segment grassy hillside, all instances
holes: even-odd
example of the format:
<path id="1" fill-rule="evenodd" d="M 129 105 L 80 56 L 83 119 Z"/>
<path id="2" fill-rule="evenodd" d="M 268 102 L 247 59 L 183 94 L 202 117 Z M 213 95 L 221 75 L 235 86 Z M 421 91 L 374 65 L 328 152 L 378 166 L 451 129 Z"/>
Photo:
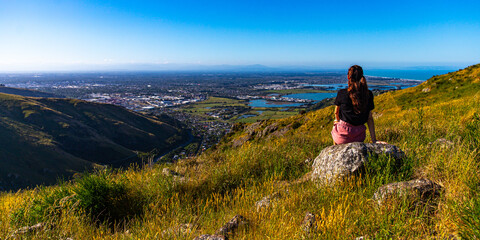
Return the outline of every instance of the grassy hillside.
<path id="1" fill-rule="evenodd" d="M 5 189 L 15 189 L 43 183 L 49 184 L 54 183 L 60 176 L 70 176 L 76 172 L 83 172 L 97 165 L 125 166 L 137 160 L 136 151 L 150 151 L 155 148 L 161 152 L 166 151 L 186 140 L 184 134 L 177 128 L 165 123 L 160 120 L 138 114 L 113 105 L 90 103 L 78 100 L 47 98 L 31 98 L 0 93 L 0 188 Z"/>
<path id="2" fill-rule="evenodd" d="M 215 148 L 196 158 L 187 159 L 172 165 L 163 165 L 123 171 L 102 171 L 70 183 L 38 190 L 4 194 L 0 198 L 0 237 L 6 236 L 19 227 L 44 222 L 48 225 L 47 229 L 23 235 L 35 239 L 72 237 L 76 239 L 191 239 L 202 234 L 212 234 L 236 214 L 242 214 L 249 222 L 237 231 L 232 239 L 354 239 L 362 235 L 369 239 L 445 239 L 454 236 L 470 239 L 480 236 L 479 153 L 480 119 L 480 64 L 463 70 L 432 78 L 417 87 L 376 96 L 374 115 L 378 139 L 397 145 L 406 152 L 407 156 L 400 169 L 393 165 L 387 157 L 379 157 L 368 165 L 364 176 L 356 177 L 334 187 L 317 187 L 307 179 L 313 160 L 324 147 L 331 145 L 330 132 L 333 120 L 333 106 L 284 119 L 259 122 L 248 125 L 236 125 L 234 132 Z M 429 205 L 412 205 L 408 200 L 391 201 L 380 208 L 372 199 L 373 192 L 383 184 L 422 177 L 428 178 L 443 186 L 445 190 L 437 203 Z M 308 234 L 299 227 L 307 211 L 317 215 L 316 230 Z M 257 211 L 254 203 L 268 195 L 272 196 L 270 207 Z M 162 174 L 165 167 L 178 172 L 180 176 Z M 439 137 L 451 141 L 451 145 L 434 144 Z"/>

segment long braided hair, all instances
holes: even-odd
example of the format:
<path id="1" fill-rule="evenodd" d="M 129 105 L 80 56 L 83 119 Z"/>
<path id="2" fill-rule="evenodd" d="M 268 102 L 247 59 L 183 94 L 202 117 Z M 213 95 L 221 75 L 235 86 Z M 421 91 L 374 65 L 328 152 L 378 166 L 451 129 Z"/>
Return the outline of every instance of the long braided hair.
<path id="1" fill-rule="evenodd" d="M 348 90 L 349 96 L 352 101 L 355 113 L 359 114 L 368 111 L 368 103 L 369 97 L 367 84 L 366 79 L 363 74 L 363 68 L 357 65 L 354 65 L 349 68 L 348 73 Z"/>

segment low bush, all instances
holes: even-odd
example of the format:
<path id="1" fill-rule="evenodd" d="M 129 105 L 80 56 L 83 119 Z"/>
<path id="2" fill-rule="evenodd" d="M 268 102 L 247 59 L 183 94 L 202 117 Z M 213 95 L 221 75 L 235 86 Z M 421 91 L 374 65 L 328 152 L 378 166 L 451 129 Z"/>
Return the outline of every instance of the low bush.
<path id="1" fill-rule="evenodd" d="M 108 224 L 108 225 L 121 223 L 131 218 L 142 214 L 143 212 L 144 199 L 140 193 L 126 187 L 125 183 L 115 181 L 110 174 L 103 172 L 104 173 L 91 174 L 79 180 L 75 186 L 73 191 L 76 193 L 76 197 L 79 201 L 79 207 L 83 209 L 89 216 L 93 220 Z"/>

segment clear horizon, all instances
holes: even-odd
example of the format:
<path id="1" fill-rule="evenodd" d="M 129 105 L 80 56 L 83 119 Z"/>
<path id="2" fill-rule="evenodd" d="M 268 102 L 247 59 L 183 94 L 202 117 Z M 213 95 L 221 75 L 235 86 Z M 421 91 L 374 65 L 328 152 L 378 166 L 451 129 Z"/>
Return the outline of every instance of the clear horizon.
<path id="1" fill-rule="evenodd" d="M 273 4 L 268 1 L 244 1 L 240 2 L 210 1 L 104 1 L 94 0 L 78 1 L 30 0 L 16 1 L 0 0 L 0 27 L 2 34 L 0 41 L 0 72 L 67 71 L 113 71 L 117 70 L 138 71 L 190 70 L 216 68 L 220 65 L 241 66 L 259 64 L 275 68 L 344 69 L 354 63 L 370 69 L 409 69 L 417 66 L 457 69 L 480 63 L 480 15 L 476 12 L 480 7 L 480 1 L 405 1 L 400 4 L 378 1 L 361 2 L 347 1 L 340 3 L 329 1 L 278 1 Z"/>

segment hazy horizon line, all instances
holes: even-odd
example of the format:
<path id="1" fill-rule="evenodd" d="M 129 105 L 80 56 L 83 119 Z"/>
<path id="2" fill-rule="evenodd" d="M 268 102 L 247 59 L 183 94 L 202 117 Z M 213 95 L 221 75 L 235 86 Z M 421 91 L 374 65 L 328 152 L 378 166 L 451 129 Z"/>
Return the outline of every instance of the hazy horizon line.
<path id="1" fill-rule="evenodd" d="M 383 64 L 375 63 L 348 63 L 312 64 L 262 64 L 258 63 L 252 64 L 207 64 L 175 63 L 134 63 L 112 64 L 67 64 L 65 65 L 51 64 L 40 66 L 14 66 L 8 67 L 0 65 L 0 73 L 10 73 L 55 72 L 143 72 L 192 72 L 197 71 L 201 72 L 210 71 L 218 71 L 222 72 L 227 71 L 242 72 L 240 71 L 252 72 L 256 71 L 261 72 L 298 71 L 340 71 L 344 70 L 350 66 L 356 64 L 361 65 L 364 69 L 379 70 L 456 70 L 460 68 L 464 68 L 477 63 L 413 63 L 387 63 Z"/>

